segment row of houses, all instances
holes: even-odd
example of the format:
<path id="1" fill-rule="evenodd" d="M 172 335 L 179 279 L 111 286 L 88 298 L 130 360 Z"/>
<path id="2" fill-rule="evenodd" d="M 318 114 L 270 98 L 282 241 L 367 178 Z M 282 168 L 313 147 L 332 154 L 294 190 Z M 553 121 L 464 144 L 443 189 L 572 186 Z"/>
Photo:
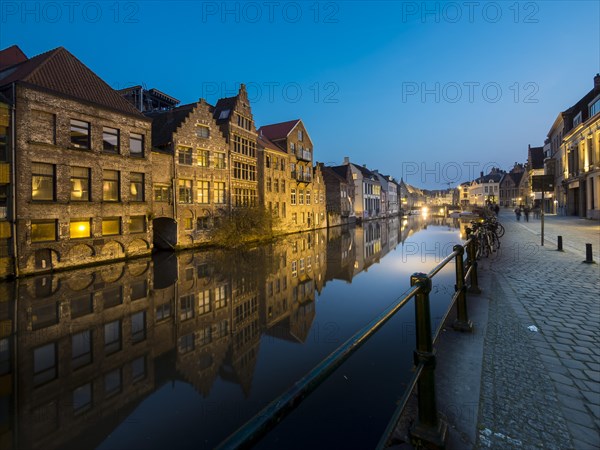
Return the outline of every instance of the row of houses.
<path id="1" fill-rule="evenodd" d="M 543 208 L 545 212 L 562 215 L 572 215 L 594 219 L 600 219 L 600 73 L 594 77 L 593 88 L 571 107 L 559 113 L 549 130 L 543 146 L 536 147 L 528 146 L 527 159 L 526 163 L 515 163 L 513 168 L 507 172 L 495 167 L 487 174 L 481 173 L 477 179 L 463 183 L 457 188 L 460 206 L 484 206 L 490 204 L 498 204 L 503 207 L 526 206 L 533 208 Z M 533 186 L 534 176 L 545 175 L 547 184 L 543 193 Z"/>
<path id="2" fill-rule="evenodd" d="M 241 85 L 236 96 L 219 99 L 214 106 L 203 99 L 183 106 L 178 99 L 158 90 L 135 86 L 116 91 L 63 47 L 29 58 L 16 45 L 0 51 L 0 277 L 16 276 L 148 254 L 155 248 L 178 248 L 210 243 L 212 232 L 235 210 L 258 207 L 270 212 L 275 233 L 290 233 L 397 215 L 408 197 L 407 188 L 392 177 L 345 160 L 341 166 L 327 167 L 315 161 L 313 142 L 303 121 L 299 119 L 257 127 L 245 86 Z"/>

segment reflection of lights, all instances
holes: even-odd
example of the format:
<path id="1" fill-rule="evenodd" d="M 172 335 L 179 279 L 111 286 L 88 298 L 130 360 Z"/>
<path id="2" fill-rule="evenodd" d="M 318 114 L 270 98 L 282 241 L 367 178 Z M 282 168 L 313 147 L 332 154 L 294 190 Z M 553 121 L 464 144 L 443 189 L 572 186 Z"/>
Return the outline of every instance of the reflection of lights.
<path id="1" fill-rule="evenodd" d="M 408 220 L 407 219 L 403 219 L 402 224 L 404 226 L 406 226 L 408 224 Z"/>
<path id="2" fill-rule="evenodd" d="M 88 228 L 84 225 L 82 224 L 78 226 L 78 230 L 82 232 L 86 231 L 86 228 Z"/>
<path id="3" fill-rule="evenodd" d="M 439 212 L 440 214 L 444 214 L 444 208 L 442 208 L 444 207 L 440 208 Z"/>

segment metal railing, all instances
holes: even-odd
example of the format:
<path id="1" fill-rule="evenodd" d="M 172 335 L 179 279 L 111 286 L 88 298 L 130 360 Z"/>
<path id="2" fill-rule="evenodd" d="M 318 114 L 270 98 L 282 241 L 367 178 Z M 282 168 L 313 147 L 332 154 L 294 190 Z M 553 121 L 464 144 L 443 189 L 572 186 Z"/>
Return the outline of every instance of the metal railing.
<path id="1" fill-rule="evenodd" d="M 443 447 L 446 437 L 447 424 L 439 418 L 436 405 L 434 376 L 435 360 L 433 345 L 439 336 L 445 322 L 456 303 L 457 317 L 453 325 L 455 330 L 470 332 L 474 329 L 468 317 L 466 298 L 468 292 L 479 293 L 477 274 L 476 243 L 474 238 L 470 237 L 464 245 L 455 245 L 452 252 L 427 274 L 423 273 L 415 273 L 410 278 L 411 287 L 404 295 L 361 329 L 323 360 L 285 392 L 275 399 L 221 443 L 217 448 L 222 449 L 248 448 L 255 444 L 293 410 L 329 376 L 415 296 L 416 335 L 416 349 L 414 353 L 415 369 L 414 374 L 378 445 L 378 449 L 383 449 L 393 444 L 393 433 L 415 386 L 418 386 L 418 418 L 410 431 L 411 440 L 415 446 L 424 445 Z M 456 284 L 455 292 L 448 308 L 438 328 L 432 336 L 429 294 L 432 287 L 432 278 L 455 259 Z M 465 250 L 468 256 L 464 261 Z"/>

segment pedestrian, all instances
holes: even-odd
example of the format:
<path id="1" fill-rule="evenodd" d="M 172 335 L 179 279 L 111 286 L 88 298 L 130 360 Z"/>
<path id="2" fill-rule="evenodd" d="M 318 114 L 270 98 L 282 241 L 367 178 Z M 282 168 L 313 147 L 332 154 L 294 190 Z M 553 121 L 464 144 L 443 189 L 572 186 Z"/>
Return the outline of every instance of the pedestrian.
<path id="1" fill-rule="evenodd" d="M 499 214 L 499 212 L 500 208 L 498 204 L 495 204 L 494 207 L 494 211 L 497 217 Z"/>
<path id="2" fill-rule="evenodd" d="M 516 206 L 516 208 L 514 210 L 516 217 L 517 221 L 520 221 L 521 213 L 521 208 L 518 206 Z"/>
<path id="3" fill-rule="evenodd" d="M 530 208 L 527 206 L 525 206 L 524 211 L 525 219 L 528 223 L 529 221 Z"/>

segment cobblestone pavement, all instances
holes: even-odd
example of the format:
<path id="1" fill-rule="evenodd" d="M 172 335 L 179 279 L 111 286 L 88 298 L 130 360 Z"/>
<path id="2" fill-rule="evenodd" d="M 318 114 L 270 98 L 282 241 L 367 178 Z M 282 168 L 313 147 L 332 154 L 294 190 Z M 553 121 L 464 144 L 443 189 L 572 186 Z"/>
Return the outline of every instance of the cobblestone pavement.
<path id="1" fill-rule="evenodd" d="M 511 211 L 503 211 L 499 217 L 506 229 L 501 251 L 480 264 L 481 284 L 490 303 L 484 345 L 476 448 L 501 449 L 513 448 L 526 449 L 550 448 L 583 450 L 600 448 L 600 270 L 598 264 L 585 264 L 585 242 L 593 243 L 596 261 L 600 244 L 600 227 L 597 222 L 567 217 L 549 216 L 545 226 L 550 240 L 560 234 L 569 245 L 564 245 L 565 252 L 558 252 L 551 240 L 540 246 L 539 221 L 531 218 L 529 223 L 517 222 Z"/>

